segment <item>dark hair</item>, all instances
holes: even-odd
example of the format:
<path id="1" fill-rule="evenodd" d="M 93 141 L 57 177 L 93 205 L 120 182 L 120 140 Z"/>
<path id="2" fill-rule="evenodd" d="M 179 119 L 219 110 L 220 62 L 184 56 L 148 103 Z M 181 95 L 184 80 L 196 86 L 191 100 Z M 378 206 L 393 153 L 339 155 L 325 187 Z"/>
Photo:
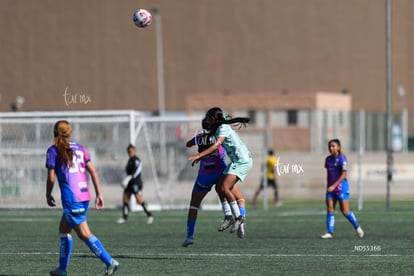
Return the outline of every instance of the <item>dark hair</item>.
<path id="1" fill-rule="evenodd" d="M 204 118 L 202 121 L 202 128 L 205 130 L 210 130 L 211 127 L 210 124 L 208 124 L 206 119 Z"/>
<path id="2" fill-rule="evenodd" d="M 340 149 L 339 148 L 339 153 L 340 153 L 344 154 L 342 150 L 342 148 L 340 140 L 336 138 L 332 139 L 328 141 L 328 146 L 332 143 L 334 143 L 338 145 Z"/>
<path id="3" fill-rule="evenodd" d="M 211 108 L 207 111 L 206 116 L 207 117 L 213 118 L 215 121 L 213 125 L 211 127 L 214 133 L 217 128 L 221 125 L 224 124 L 235 124 L 239 126 L 239 128 L 244 127 L 246 127 L 247 124 L 250 120 L 250 118 L 245 117 L 241 117 L 231 118 L 231 117 L 224 114 L 223 113 L 222 109 L 218 107 L 214 107 L 212 108 Z"/>
<path id="4" fill-rule="evenodd" d="M 273 149 L 269 149 L 268 151 L 268 155 L 273 155 L 274 153 Z"/>
<path id="5" fill-rule="evenodd" d="M 135 146 L 131 144 L 129 144 L 127 148 L 127 152 L 128 151 L 131 149 L 135 149 Z"/>
<path id="6" fill-rule="evenodd" d="M 332 139 L 328 141 L 328 145 L 332 142 L 338 144 L 336 145 L 341 146 L 340 140 L 336 138 Z"/>

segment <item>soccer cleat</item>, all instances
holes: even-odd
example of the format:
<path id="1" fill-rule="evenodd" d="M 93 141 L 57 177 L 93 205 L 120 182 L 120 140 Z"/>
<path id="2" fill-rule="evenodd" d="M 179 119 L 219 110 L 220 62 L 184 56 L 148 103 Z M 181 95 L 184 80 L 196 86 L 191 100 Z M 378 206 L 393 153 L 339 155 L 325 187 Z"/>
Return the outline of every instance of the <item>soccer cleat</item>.
<path id="1" fill-rule="evenodd" d="M 127 223 L 127 220 L 124 218 L 120 218 L 115 222 L 118 224 L 123 224 Z"/>
<path id="2" fill-rule="evenodd" d="M 240 216 L 235 220 L 235 221 L 231 229 L 230 228 L 230 233 L 238 232 L 238 230 L 243 223 L 244 223 L 245 219 L 244 217 Z"/>
<path id="3" fill-rule="evenodd" d="M 104 276 L 112 276 L 117 270 L 119 266 L 119 262 L 113 259 L 111 265 L 106 268 Z"/>
<path id="4" fill-rule="evenodd" d="M 188 246 L 193 244 L 194 242 L 194 240 L 190 238 L 188 238 L 182 243 L 182 247 L 188 247 Z"/>
<path id="5" fill-rule="evenodd" d="M 221 232 L 225 230 L 229 227 L 234 224 L 234 220 L 232 216 L 230 215 L 227 216 L 226 215 L 221 225 L 219 226 L 218 231 Z"/>
<path id="6" fill-rule="evenodd" d="M 49 272 L 50 276 L 65 276 L 67 275 L 66 271 L 62 271 L 58 269 L 60 268 L 56 268 L 55 270 Z"/>
<path id="7" fill-rule="evenodd" d="M 151 216 L 150 216 L 148 217 L 147 218 L 146 224 L 147 223 L 148 224 L 152 224 L 154 220 L 155 219 Z"/>
<path id="8" fill-rule="evenodd" d="M 320 236 L 321 239 L 332 239 L 333 238 L 333 234 L 331 233 L 325 233 L 325 234 Z"/>
<path id="9" fill-rule="evenodd" d="M 359 225 L 356 229 L 356 232 L 359 238 L 363 238 L 364 236 L 364 232 L 360 226 Z"/>
<path id="10" fill-rule="evenodd" d="M 245 221 L 243 221 L 242 225 L 241 223 L 237 231 L 237 234 L 238 238 L 243 239 L 245 235 Z"/>

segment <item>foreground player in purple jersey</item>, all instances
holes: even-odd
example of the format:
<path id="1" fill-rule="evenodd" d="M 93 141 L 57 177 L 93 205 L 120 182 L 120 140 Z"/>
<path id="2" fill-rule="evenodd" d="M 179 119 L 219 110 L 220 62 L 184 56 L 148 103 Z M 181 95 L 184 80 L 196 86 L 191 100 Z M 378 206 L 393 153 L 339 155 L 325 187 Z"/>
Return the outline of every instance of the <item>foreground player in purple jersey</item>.
<path id="1" fill-rule="evenodd" d="M 106 264 L 105 276 L 113 275 L 118 268 L 119 264 L 105 249 L 98 238 L 91 233 L 86 218 L 91 197 L 87 179 L 86 170 L 91 176 L 96 195 L 95 204 L 95 209 L 102 209 L 104 205 L 99 178 L 97 173 L 90 159 L 88 152 L 79 144 L 70 140 L 72 129 L 70 123 L 64 120 L 56 122 L 54 129 L 54 145 L 50 146 L 47 151 L 46 164 L 47 171 L 46 194 L 47 204 L 52 207 L 56 206 L 52 192 L 56 176 L 60 187 L 63 212 L 59 227 L 60 239 L 60 248 L 59 267 L 49 273 L 52 276 L 61 276 L 66 274 L 71 254 L 73 242 L 71 234 L 73 228 L 78 236 L 102 262 Z"/>
<path id="2" fill-rule="evenodd" d="M 350 211 L 349 204 L 349 187 L 347 179 L 348 162 L 345 156 L 341 151 L 341 142 L 337 139 L 333 139 L 328 142 L 328 145 L 330 155 L 326 157 L 325 163 L 325 167 L 327 171 L 327 190 L 326 194 L 327 216 L 327 233 L 321 236 L 322 239 L 329 239 L 333 238 L 335 220 L 334 215 L 336 203 L 339 200 L 340 208 L 342 213 L 354 227 L 359 238 L 363 238 L 364 233 L 352 211 Z"/>

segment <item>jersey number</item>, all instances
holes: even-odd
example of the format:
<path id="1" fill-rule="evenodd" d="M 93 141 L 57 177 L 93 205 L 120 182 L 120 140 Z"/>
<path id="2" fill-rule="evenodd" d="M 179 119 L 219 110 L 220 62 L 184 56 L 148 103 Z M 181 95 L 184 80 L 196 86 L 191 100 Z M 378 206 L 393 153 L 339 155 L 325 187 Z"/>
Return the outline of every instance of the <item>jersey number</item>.
<path id="1" fill-rule="evenodd" d="M 69 169 L 69 173 L 73 173 L 82 172 L 82 174 L 85 170 L 84 161 L 84 154 L 82 151 L 76 150 L 73 159 L 72 167 L 70 168 Z"/>

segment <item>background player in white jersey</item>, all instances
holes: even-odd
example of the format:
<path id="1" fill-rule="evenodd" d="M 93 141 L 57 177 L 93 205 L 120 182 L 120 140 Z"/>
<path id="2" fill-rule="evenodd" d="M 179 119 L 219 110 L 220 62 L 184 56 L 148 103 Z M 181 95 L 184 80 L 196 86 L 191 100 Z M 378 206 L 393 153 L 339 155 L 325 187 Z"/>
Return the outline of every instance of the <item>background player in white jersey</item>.
<path id="1" fill-rule="evenodd" d="M 123 201 L 122 214 L 123 216 L 119 219 L 117 221 L 118 224 L 122 224 L 127 222 L 129 213 L 129 201 L 132 195 L 134 195 L 138 204 L 140 204 L 147 216 L 147 224 L 152 224 L 154 220 L 150 211 L 148 210 L 147 205 L 143 198 L 142 194 L 143 186 L 143 182 L 141 177 L 142 167 L 142 162 L 136 154 L 136 148 L 131 144 L 127 147 L 127 151 L 129 158 L 125 170 L 127 175 L 122 182 L 122 186 L 124 187 L 123 196 Z"/>
<path id="2" fill-rule="evenodd" d="M 86 218 L 91 197 L 86 172 L 90 173 L 96 194 L 95 205 L 96 209 L 102 209 L 104 205 L 99 178 L 97 173 L 90 159 L 88 152 L 79 144 L 70 140 L 72 129 L 68 121 L 62 120 L 57 122 L 54 127 L 54 145 L 48 148 L 46 160 L 47 176 L 47 181 L 46 194 L 47 204 L 53 208 L 56 204 L 52 192 L 56 176 L 58 180 L 61 193 L 62 206 L 64 211 L 61 219 L 59 228 L 60 238 L 60 248 L 59 267 L 49 273 L 53 276 L 65 276 L 68 266 L 72 250 L 72 237 L 70 233 L 74 229 L 78 236 L 101 261 L 107 266 L 104 275 L 109 276 L 114 274 L 120 264 L 113 259 L 103 246 L 98 238 L 91 233 Z"/>
<path id="3" fill-rule="evenodd" d="M 252 167 L 253 161 L 251 156 L 247 148 L 240 138 L 236 131 L 233 130 L 229 124 L 239 124 L 239 126 L 246 126 L 250 119 L 248 118 L 236 118 L 226 119 L 221 108 L 215 107 L 208 110 L 205 117 L 207 123 L 211 126 L 211 131 L 216 135 L 216 142 L 207 149 L 195 155 L 189 157 L 188 160 L 192 161 L 197 160 L 206 156 L 217 150 L 220 146 L 224 147 L 231 161 L 227 166 L 222 176 L 216 186 L 216 190 L 220 197 L 222 202 L 226 199 L 229 201 L 232 212 L 235 219 L 233 226 L 233 231 L 238 231 L 240 225 L 245 222 L 245 218 L 241 213 L 235 196 L 232 190 L 238 181 L 243 181 Z M 225 219 L 222 224 L 228 223 Z"/>

